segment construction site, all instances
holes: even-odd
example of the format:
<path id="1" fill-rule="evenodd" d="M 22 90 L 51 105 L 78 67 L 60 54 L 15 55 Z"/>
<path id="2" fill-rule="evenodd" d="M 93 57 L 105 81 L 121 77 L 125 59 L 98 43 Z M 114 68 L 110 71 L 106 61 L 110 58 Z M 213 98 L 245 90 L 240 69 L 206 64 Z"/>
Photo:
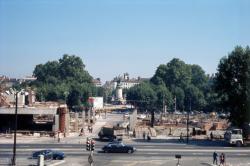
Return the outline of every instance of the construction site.
<path id="1" fill-rule="evenodd" d="M 35 101 L 35 93 L 32 91 L 21 93 L 16 93 L 13 91 L 7 91 L 0 94 L 0 130 L 1 136 L 8 137 L 12 137 L 14 132 L 15 112 L 17 113 L 17 133 L 21 136 L 32 136 L 62 138 L 67 137 L 75 133 L 77 135 L 84 135 L 84 132 L 93 126 L 98 118 L 102 115 L 106 118 L 107 115 L 115 114 L 119 113 L 122 118 L 114 123 L 107 122 L 108 126 L 102 126 L 105 128 L 112 128 L 111 133 L 108 137 L 113 138 L 117 137 L 122 138 L 127 138 L 144 139 L 146 135 L 153 139 L 179 139 L 183 138 L 198 139 L 224 139 L 225 132 L 229 128 L 230 124 L 226 118 L 220 116 L 214 112 L 210 113 L 184 113 L 156 113 L 153 128 L 151 121 L 151 114 L 137 113 L 137 110 L 131 105 L 112 105 L 104 106 L 101 98 L 89 98 L 92 103 L 92 107 L 86 108 L 82 108 L 82 112 L 70 112 L 66 105 L 55 102 L 39 102 Z M 16 105 L 16 95 L 18 100 Z M 98 129 L 102 131 L 102 128 Z"/>
<path id="2" fill-rule="evenodd" d="M 158 136 L 163 138 L 168 137 L 177 138 L 179 139 L 181 135 L 186 138 L 187 136 L 198 139 L 209 139 L 212 132 L 214 139 L 222 139 L 225 132 L 228 127 L 228 120 L 218 118 L 215 114 L 207 114 L 201 113 L 193 115 L 189 115 L 189 121 L 188 119 L 188 115 L 179 115 L 171 113 L 172 114 L 159 115 L 156 119 L 153 127 L 149 127 L 151 124 L 150 119 L 151 119 L 150 115 L 145 118 L 138 120 L 135 130 L 135 136 L 138 138 L 143 138 L 143 133 L 149 134 L 153 138 Z M 186 124 L 188 120 L 188 125 Z"/>

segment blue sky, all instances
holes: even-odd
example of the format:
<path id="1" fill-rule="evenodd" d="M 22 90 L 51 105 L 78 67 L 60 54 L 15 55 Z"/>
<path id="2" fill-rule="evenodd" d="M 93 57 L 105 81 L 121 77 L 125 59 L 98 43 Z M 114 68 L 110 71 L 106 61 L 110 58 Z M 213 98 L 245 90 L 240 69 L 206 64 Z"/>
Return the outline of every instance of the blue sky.
<path id="1" fill-rule="evenodd" d="M 88 0 L 74 0 L 70 1 L 60 0 L 0 0 L 0 75 L 6 75 L 10 77 L 23 77 L 27 75 L 32 75 L 35 65 L 53 60 L 58 60 L 63 54 L 67 54 L 80 56 L 83 60 L 86 68 L 93 77 L 100 77 L 103 82 L 128 71 L 131 77 L 152 77 L 159 64 L 165 64 L 175 57 L 181 59 L 189 64 L 199 64 L 208 74 L 215 73 L 220 59 L 234 49 L 236 45 L 247 46 L 250 42 L 250 1 L 246 0 Z"/>

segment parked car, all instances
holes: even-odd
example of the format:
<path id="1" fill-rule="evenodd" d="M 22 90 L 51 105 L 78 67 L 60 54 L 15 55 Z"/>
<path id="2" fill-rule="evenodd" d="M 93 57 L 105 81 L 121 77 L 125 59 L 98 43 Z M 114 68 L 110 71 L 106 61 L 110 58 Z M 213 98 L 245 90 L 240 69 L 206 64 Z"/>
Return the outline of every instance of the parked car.
<path id="1" fill-rule="evenodd" d="M 124 116 L 126 118 L 130 117 L 129 116 L 129 113 L 125 113 Z"/>
<path id="2" fill-rule="evenodd" d="M 104 146 L 102 149 L 105 153 L 132 153 L 136 151 L 136 148 L 132 146 L 126 145 L 121 142 L 113 142 L 111 143 L 110 143 Z"/>
<path id="3" fill-rule="evenodd" d="M 146 117 L 146 115 L 144 114 L 139 114 L 141 115 L 137 115 L 137 119 L 145 119 Z"/>
<path id="4" fill-rule="evenodd" d="M 40 154 L 41 155 L 44 155 L 44 159 L 47 160 L 52 159 L 59 160 L 63 160 L 65 158 L 65 154 L 63 152 L 51 150 L 39 150 L 41 151 L 37 151 L 32 154 L 32 158 L 38 158 Z"/>

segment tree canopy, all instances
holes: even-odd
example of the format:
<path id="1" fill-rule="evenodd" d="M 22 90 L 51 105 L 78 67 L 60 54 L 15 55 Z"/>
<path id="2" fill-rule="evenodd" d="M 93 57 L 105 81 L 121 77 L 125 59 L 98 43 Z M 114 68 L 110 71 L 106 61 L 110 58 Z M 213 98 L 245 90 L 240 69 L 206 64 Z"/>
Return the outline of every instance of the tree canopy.
<path id="1" fill-rule="evenodd" d="M 36 88 L 38 100 L 43 101 L 43 100 L 48 101 L 62 101 L 67 102 L 70 108 L 77 107 L 85 103 L 90 95 L 94 95 L 98 92 L 92 83 L 92 78 L 89 74 L 85 69 L 85 66 L 81 58 L 74 55 L 70 56 L 66 54 L 57 61 L 49 61 L 44 64 L 40 64 L 35 67 L 33 74 L 37 79 L 36 81 L 32 83 L 32 87 Z"/>
<path id="2" fill-rule="evenodd" d="M 191 104 L 193 110 L 202 111 L 207 105 L 206 98 L 208 93 L 205 93 L 205 89 L 208 84 L 209 77 L 205 73 L 201 67 L 197 65 L 192 65 L 186 64 L 182 61 L 176 58 L 175 58 L 165 65 L 163 64 L 158 67 L 155 74 L 151 79 L 151 82 L 156 86 L 165 86 L 169 91 L 171 95 L 172 99 L 167 100 L 173 100 L 173 98 L 176 98 L 176 105 L 178 110 L 189 110 Z M 173 102 L 168 102 L 169 106 L 173 108 Z M 161 100 L 163 99 L 158 98 Z"/>
<path id="3" fill-rule="evenodd" d="M 250 100 L 250 51 L 249 47 L 243 48 L 241 46 L 237 46 L 228 56 L 222 58 L 218 66 L 218 72 L 216 73 L 215 84 L 215 88 L 221 100 L 220 108 L 231 113 L 230 120 L 233 124 L 238 126 L 243 127 L 245 123 L 250 123 L 250 106 L 249 108 Z"/>

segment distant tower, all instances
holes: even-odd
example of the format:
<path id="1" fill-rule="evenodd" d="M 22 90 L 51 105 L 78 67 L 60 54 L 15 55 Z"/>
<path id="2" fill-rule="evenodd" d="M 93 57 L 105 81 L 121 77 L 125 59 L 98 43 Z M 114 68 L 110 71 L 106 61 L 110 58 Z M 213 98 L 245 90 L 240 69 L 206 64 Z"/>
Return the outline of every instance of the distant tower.
<path id="1" fill-rule="evenodd" d="M 129 81 L 129 74 L 128 73 L 124 73 L 124 78 L 123 79 L 127 81 L 128 79 Z"/>
<path id="2" fill-rule="evenodd" d="M 120 82 L 118 82 L 118 84 L 116 88 L 116 97 L 118 101 L 124 100 L 123 99 L 123 95 L 122 88 Z"/>

